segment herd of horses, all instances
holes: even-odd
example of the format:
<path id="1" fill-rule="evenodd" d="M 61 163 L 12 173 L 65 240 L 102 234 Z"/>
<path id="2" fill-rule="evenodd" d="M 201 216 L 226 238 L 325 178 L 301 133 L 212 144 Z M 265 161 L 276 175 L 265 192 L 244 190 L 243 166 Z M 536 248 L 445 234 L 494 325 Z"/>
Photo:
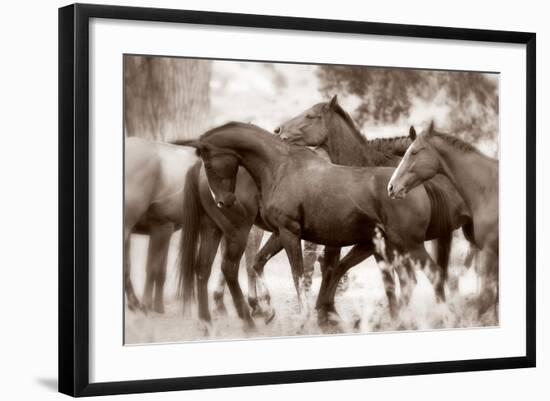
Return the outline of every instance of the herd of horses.
<path id="1" fill-rule="evenodd" d="M 223 298 L 224 286 L 228 287 L 238 315 L 247 329 L 254 329 L 254 316 L 262 316 L 268 324 L 276 315 L 263 271 L 268 260 L 284 249 L 288 258 L 303 323 L 309 318 L 308 287 L 304 281 L 303 240 L 325 246 L 321 262 L 322 280 L 316 304 L 317 318 L 321 326 L 339 321 L 334 301 L 338 284 L 346 271 L 373 255 L 380 269 L 391 317 L 397 317 L 401 307 L 409 302 L 415 280 L 415 268 L 421 267 L 432 284 L 438 302 L 445 302 L 448 264 L 454 230 L 461 228 L 473 252 L 480 252 L 482 285 L 475 302 L 478 314 L 493 313 L 498 320 L 498 161 L 483 155 L 471 145 L 453 136 L 437 132 L 432 124 L 420 135 L 411 127 L 408 137 L 368 140 L 362 135 L 349 115 L 339 104 L 335 95 L 330 101 L 317 104 L 281 125 L 271 133 L 251 124 L 232 122 L 210 130 L 196 140 L 179 141 L 172 144 L 153 142 L 137 138 L 127 138 L 125 154 L 125 247 L 124 284 L 128 309 L 163 312 L 163 292 L 169 243 L 173 231 L 182 228 L 178 261 L 178 289 L 186 313 L 196 298 L 199 318 L 208 331 L 212 326 L 207 287 L 215 255 L 221 242 L 221 278 L 213 294 L 218 308 L 224 311 Z M 143 300 L 138 300 L 131 281 L 128 250 L 131 233 L 141 233 L 150 235 Z M 238 280 L 239 264 L 244 253 L 248 278 L 248 298 L 244 296 Z M 425 243 L 428 239 L 436 242 L 434 260 L 426 250 Z M 272 233 L 259 250 L 264 231 Z M 341 249 L 352 245 L 351 250 L 341 259 Z M 401 287 L 399 300 L 396 294 L 396 279 Z M 380 247 L 376 237 L 382 237 L 384 246 Z"/>

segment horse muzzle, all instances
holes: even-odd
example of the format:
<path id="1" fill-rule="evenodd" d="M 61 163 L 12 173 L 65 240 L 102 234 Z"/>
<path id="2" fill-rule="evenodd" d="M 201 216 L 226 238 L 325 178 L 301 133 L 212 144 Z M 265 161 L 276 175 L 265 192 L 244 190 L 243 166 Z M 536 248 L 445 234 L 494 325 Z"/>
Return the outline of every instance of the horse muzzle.
<path id="1" fill-rule="evenodd" d="M 387 190 L 388 196 L 393 199 L 404 199 L 405 197 L 407 192 L 403 186 L 399 187 L 390 182 L 388 185 Z"/>
<path id="2" fill-rule="evenodd" d="M 236 198 L 234 194 L 228 194 L 228 195 L 216 201 L 216 206 L 219 208 L 229 208 L 233 206 L 236 200 Z"/>

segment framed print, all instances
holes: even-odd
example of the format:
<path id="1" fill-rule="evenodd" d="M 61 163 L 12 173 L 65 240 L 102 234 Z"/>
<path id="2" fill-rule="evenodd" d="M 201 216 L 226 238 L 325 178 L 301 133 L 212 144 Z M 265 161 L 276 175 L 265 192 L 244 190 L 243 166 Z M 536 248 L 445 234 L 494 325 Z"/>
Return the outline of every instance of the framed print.
<path id="1" fill-rule="evenodd" d="M 73 396 L 162 391 L 531 367 L 535 366 L 535 33 L 528 33 L 193 11 L 75 4 L 59 9 L 59 391 Z"/>

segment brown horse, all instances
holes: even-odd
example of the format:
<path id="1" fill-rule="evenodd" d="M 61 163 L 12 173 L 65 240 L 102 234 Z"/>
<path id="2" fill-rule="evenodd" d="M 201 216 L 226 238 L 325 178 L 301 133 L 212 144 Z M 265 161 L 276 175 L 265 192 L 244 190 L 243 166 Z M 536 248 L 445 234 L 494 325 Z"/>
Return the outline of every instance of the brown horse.
<path id="1" fill-rule="evenodd" d="M 187 210 L 182 205 L 187 195 L 186 191 L 188 178 L 198 182 L 203 189 L 209 187 L 204 177 L 199 181 L 200 169 L 192 167 L 202 163 L 193 149 L 134 137 L 125 139 L 125 184 L 124 283 L 129 310 L 153 310 L 160 313 L 164 312 L 163 292 L 166 274 L 167 256 L 171 237 L 174 231 L 183 227 L 185 231 L 194 229 L 185 223 Z M 131 233 L 145 234 L 150 236 L 147 261 L 145 287 L 142 303 L 137 299 L 130 276 L 130 259 L 128 254 Z M 262 232 L 258 230 L 251 233 L 246 252 L 247 270 L 249 277 L 249 288 L 252 298 L 256 288 L 254 271 L 252 267 L 253 258 L 258 248 Z M 211 197 L 204 197 L 199 205 L 205 210 L 213 210 L 215 216 L 221 212 L 215 206 Z M 222 230 L 225 235 L 233 236 L 232 232 L 228 229 Z M 203 220 L 206 227 L 210 222 L 207 215 Z M 212 251 L 212 260 L 217 250 L 217 245 Z"/>
<path id="2" fill-rule="evenodd" d="M 185 228 L 182 232 L 180 244 L 179 269 L 179 288 L 185 310 L 194 297 L 196 281 L 199 317 L 209 331 L 211 327 L 211 317 L 209 307 L 207 287 L 214 258 L 219 245 L 222 244 L 222 272 L 233 299 L 238 316 L 243 320 L 247 329 L 255 326 L 249 308 L 249 303 L 255 313 L 266 313 L 266 322 L 273 318 L 273 310 L 262 311 L 259 306 L 256 294 L 256 273 L 252 266 L 255 253 L 251 253 L 246 257 L 247 265 L 249 291 L 247 304 L 238 282 L 239 263 L 248 243 L 257 251 L 264 231 L 252 228 L 257 219 L 259 206 L 257 196 L 258 191 L 255 183 L 244 169 L 239 169 L 231 185 L 234 195 L 222 201 L 214 199 L 206 175 L 208 167 L 199 161 L 188 171 L 184 188 L 183 211 L 183 224 Z M 261 234 L 250 236 L 251 232 Z"/>
<path id="3" fill-rule="evenodd" d="M 240 164 L 249 172 L 260 190 L 260 216 L 270 230 L 276 233 L 288 256 L 299 298 L 306 314 L 308 309 L 300 279 L 304 270 L 300 244 L 301 238 L 317 243 L 334 247 L 354 245 L 360 254 L 371 254 L 375 252 L 373 240 L 375 228 L 379 227 L 384 233 L 387 248 L 394 250 L 388 255 L 407 254 L 406 263 L 420 263 L 437 290 L 442 288 L 443 274 L 441 269 L 431 258 L 425 250 L 424 243 L 430 225 L 431 209 L 428 195 L 424 187 L 419 187 L 404 201 L 395 202 L 387 197 L 386 186 L 394 169 L 382 167 L 358 167 L 336 166 L 324 160 L 311 150 L 288 145 L 259 127 L 241 123 L 229 123 L 204 133 L 198 141 L 188 141 L 187 145 L 196 147 L 204 163 L 209 184 L 217 203 L 223 206 L 232 205 L 235 201 L 234 187 Z M 330 300 L 320 299 L 317 304 L 324 305 Z M 320 296 L 328 292 L 320 291 Z M 259 282 L 264 282 L 260 275 Z"/>
<path id="4" fill-rule="evenodd" d="M 278 127 L 274 132 L 283 140 L 294 145 L 320 147 L 326 150 L 333 163 L 350 166 L 397 166 L 411 141 L 408 137 L 368 141 L 359 131 L 348 113 L 338 104 L 337 98 L 335 95 L 331 101 L 316 104 Z M 471 221 L 468 209 L 454 187 L 446 177 L 440 175 L 426 184 L 425 188 L 431 199 L 426 199 L 425 209 L 432 210 L 429 228 L 426 234 L 426 239 L 437 239 L 437 261 L 440 266 L 446 267 L 448 263 L 452 230 L 464 226 L 468 228 Z M 342 261 L 332 276 L 332 280 L 339 280 L 342 273 L 370 255 L 365 253 Z M 392 301 L 393 277 L 383 272 L 383 278 L 390 305 Z M 407 276 L 398 275 L 404 287 Z M 438 210 L 432 205 L 442 205 L 443 210 Z M 450 219 L 441 219 L 440 215 L 449 215 Z M 332 293 L 327 296 L 333 300 L 335 295 Z M 434 200 L 435 197 L 441 198 L 441 202 Z M 334 289 L 334 282 L 329 287 Z"/>
<path id="5" fill-rule="evenodd" d="M 411 131 L 412 142 L 400 164 L 393 174 L 387 189 L 388 193 L 392 198 L 405 199 L 411 190 L 437 174 L 443 174 L 448 177 L 466 202 L 473 217 L 474 241 L 481 250 L 483 279 L 479 308 L 480 315 L 490 307 L 495 306 L 494 313 L 498 316 L 497 306 L 498 302 L 499 209 L 499 168 L 498 161 L 484 155 L 471 145 L 455 137 L 434 131 L 433 122 L 423 134 L 417 135 L 415 131 Z"/>

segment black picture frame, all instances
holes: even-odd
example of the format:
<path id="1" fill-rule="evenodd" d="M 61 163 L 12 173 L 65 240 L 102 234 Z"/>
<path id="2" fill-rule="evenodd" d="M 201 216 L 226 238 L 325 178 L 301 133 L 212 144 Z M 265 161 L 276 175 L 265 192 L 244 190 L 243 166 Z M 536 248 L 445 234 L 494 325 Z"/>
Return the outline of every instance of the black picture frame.
<path id="1" fill-rule="evenodd" d="M 394 376 L 534 367 L 536 363 L 536 313 L 535 309 L 536 241 L 536 152 L 536 34 L 534 33 L 393 24 L 210 12 L 97 5 L 74 4 L 59 9 L 59 356 L 59 391 L 72 396 L 83 396 L 212 388 Z M 526 48 L 526 118 L 527 148 L 526 271 L 526 355 L 518 357 L 388 365 L 222 375 L 95 383 L 89 382 L 89 178 L 89 97 L 89 22 L 91 18 L 169 22 L 211 25 L 345 33 L 524 44 Z"/>

